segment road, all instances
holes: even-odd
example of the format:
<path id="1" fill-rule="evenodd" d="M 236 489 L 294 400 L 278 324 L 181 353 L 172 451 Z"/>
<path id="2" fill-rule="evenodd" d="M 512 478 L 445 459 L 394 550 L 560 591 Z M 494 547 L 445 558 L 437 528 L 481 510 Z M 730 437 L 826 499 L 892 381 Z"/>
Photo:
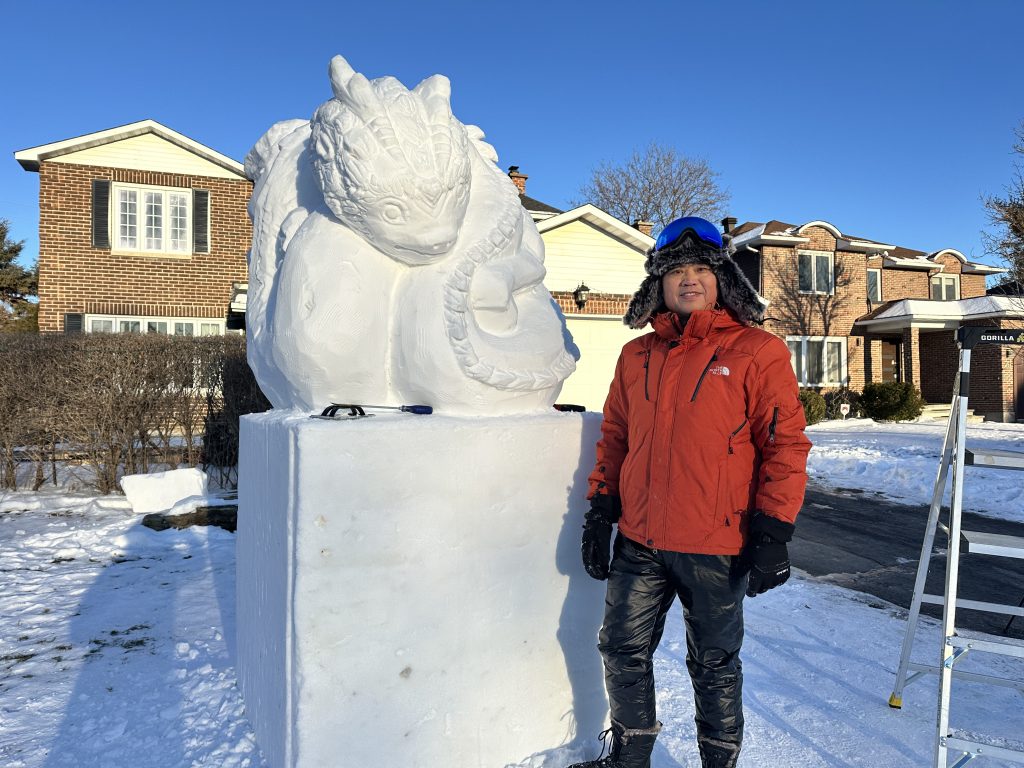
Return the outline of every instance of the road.
<path id="1" fill-rule="evenodd" d="M 879 495 L 852 489 L 831 490 L 809 485 L 790 551 L 793 566 L 821 580 L 867 593 L 909 609 L 929 507 L 897 504 Z M 961 580 L 959 597 L 1015 605 L 1024 598 L 1024 560 L 968 554 L 961 556 Z M 959 610 L 957 625 L 1002 635 L 1009 616 Z M 1002 521 L 966 512 L 963 516 L 964 529 L 1024 536 L 1024 524 Z M 926 591 L 935 595 L 944 592 L 946 535 L 939 530 L 936 537 L 937 549 L 931 560 Z M 1024 618 L 1015 618 L 1008 635 L 1024 639 Z M 923 613 L 941 618 L 941 607 L 925 605 Z"/>

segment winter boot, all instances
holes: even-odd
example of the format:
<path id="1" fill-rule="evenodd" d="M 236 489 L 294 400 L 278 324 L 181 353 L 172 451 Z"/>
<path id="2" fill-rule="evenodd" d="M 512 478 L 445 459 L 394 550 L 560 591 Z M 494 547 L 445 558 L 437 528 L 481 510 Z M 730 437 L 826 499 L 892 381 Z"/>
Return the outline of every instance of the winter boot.
<path id="1" fill-rule="evenodd" d="M 698 738 L 698 744 L 703 768 L 736 768 L 740 748 L 740 744 L 712 739 Z"/>
<path id="2" fill-rule="evenodd" d="M 650 768 L 650 759 L 658 733 L 663 725 L 659 721 L 652 729 L 625 729 L 613 722 L 612 727 L 598 735 L 603 744 L 610 735 L 611 743 L 609 754 L 596 760 L 573 764 L 568 768 Z M 602 746 L 602 756 L 605 750 Z"/>

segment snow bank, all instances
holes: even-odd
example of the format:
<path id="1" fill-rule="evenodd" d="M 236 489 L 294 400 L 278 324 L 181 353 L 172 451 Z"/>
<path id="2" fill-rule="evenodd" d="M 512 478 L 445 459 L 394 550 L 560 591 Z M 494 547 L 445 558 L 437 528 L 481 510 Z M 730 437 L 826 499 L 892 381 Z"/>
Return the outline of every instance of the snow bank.
<path id="1" fill-rule="evenodd" d="M 497 768 L 598 733 L 606 713 L 601 664 L 595 648 L 605 586 L 586 577 L 579 560 L 579 534 L 599 421 L 597 414 L 552 414 L 494 418 L 392 415 L 330 423 L 273 411 L 243 419 L 238 532 L 238 680 L 261 748 L 271 766 L 334 765 L 342 754 L 346 764 L 435 768 L 443 765 Z"/>
<path id="2" fill-rule="evenodd" d="M 813 482 L 832 488 L 849 488 L 878 493 L 907 504 L 929 504 L 937 475 L 946 422 L 882 424 L 866 419 L 826 421 L 808 428 L 807 433 L 813 444 L 808 460 L 808 475 Z M 1018 472 L 970 466 L 964 474 L 964 508 L 996 518 L 1024 522 L 1024 485 Z M 966 447 L 987 450 L 1024 451 L 1024 424 L 983 423 L 968 425 Z M 949 498 L 950 477 L 947 481 L 945 501 Z"/>
<path id="3" fill-rule="evenodd" d="M 205 497 L 207 489 L 207 475 L 197 468 L 187 468 L 146 474 L 128 475 L 121 478 L 121 487 L 136 514 L 145 514 L 165 511 L 184 501 L 193 497 Z"/>

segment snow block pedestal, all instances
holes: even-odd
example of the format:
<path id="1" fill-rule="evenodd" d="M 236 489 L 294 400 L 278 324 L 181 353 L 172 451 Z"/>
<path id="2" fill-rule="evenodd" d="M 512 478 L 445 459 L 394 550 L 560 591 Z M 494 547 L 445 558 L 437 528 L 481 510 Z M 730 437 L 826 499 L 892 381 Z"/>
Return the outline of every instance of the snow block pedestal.
<path id="1" fill-rule="evenodd" d="M 484 418 L 388 414 L 348 421 L 322 421 L 288 411 L 246 416 L 242 422 L 237 550 L 238 679 L 259 744 L 272 768 L 499 768 L 524 762 L 541 766 L 545 753 L 596 737 L 607 713 L 596 640 L 603 613 L 604 584 L 587 578 L 578 555 L 587 477 L 592 468 L 601 415 L 560 413 Z"/>

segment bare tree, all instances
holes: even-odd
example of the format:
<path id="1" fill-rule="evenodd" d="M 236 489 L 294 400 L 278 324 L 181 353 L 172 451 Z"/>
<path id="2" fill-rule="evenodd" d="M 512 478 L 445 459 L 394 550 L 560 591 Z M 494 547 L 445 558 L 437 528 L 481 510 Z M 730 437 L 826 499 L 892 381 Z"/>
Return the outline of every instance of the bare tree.
<path id="1" fill-rule="evenodd" d="M 772 301 L 767 311 L 768 320 L 773 320 L 782 325 L 787 333 L 804 336 L 830 336 L 833 324 L 848 301 L 849 292 L 847 288 L 852 280 L 852 275 L 842 259 L 837 256 L 833 262 L 831 293 L 801 291 L 798 268 L 796 264 L 779 258 L 773 258 L 766 264 L 768 279 L 765 284 L 774 286 L 774 292 L 768 298 Z"/>
<path id="2" fill-rule="evenodd" d="M 1002 197 L 993 195 L 983 198 L 990 223 L 994 229 L 983 234 L 985 245 L 990 253 L 999 257 L 1006 263 L 1010 271 L 1009 278 L 1024 286 L 1024 120 L 1015 130 L 1016 139 L 1012 151 L 1015 156 L 1012 180 L 1007 186 Z"/>
<path id="3" fill-rule="evenodd" d="M 656 232 L 676 218 L 687 215 L 695 215 L 714 220 L 724 215 L 730 195 L 718 182 L 720 174 L 713 170 L 706 160 L 687 157 L 671 147 L 652 142 L 643 150 L 635 150 L 626 162 L 620 165 L 604 162 L 595 169 L 589 182 L 582 187 L 573 205 L 591 203 L 620 219 L 629 223 L 640 220 L 654 223 Z"/>

